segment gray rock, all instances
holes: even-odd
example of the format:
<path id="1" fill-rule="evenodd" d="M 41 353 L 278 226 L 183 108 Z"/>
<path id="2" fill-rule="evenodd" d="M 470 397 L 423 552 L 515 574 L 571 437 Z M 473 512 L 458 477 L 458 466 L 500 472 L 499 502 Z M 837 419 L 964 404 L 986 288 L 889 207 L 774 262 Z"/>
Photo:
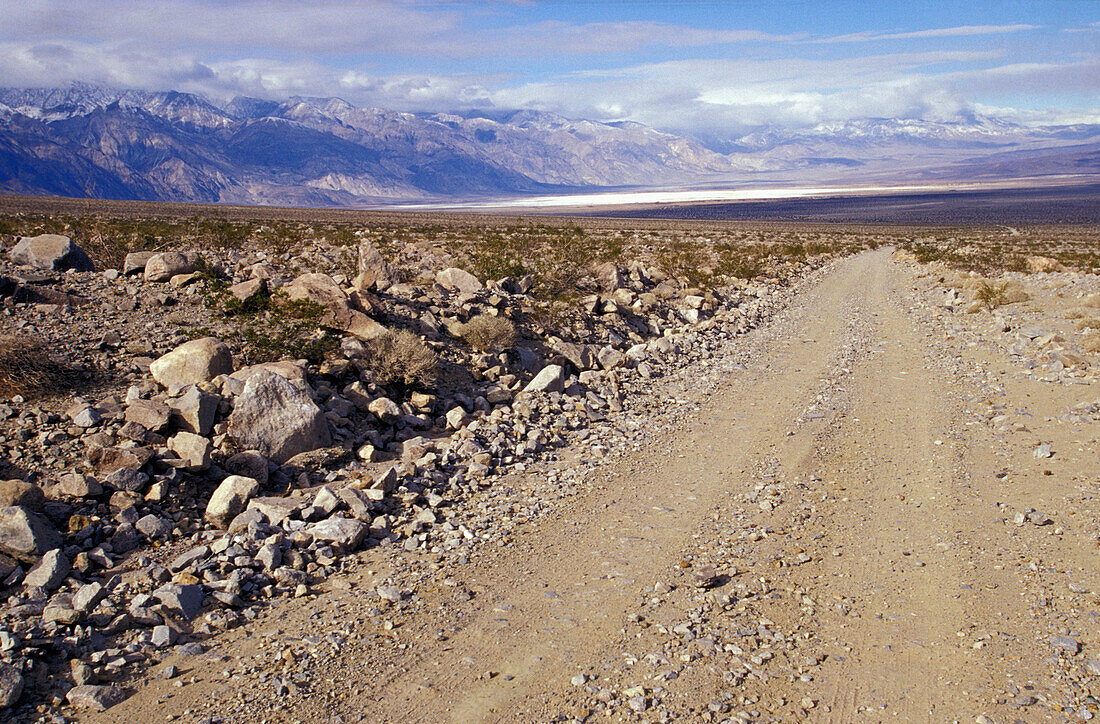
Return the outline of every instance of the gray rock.
<path id="1" fill-rule="evenodd" d="M 457 406 L 446 413 L 445 419 L 446 419 L 448 428 L 457 430 L 465 426 L 471 419 L 467 412 L 461 406 Z"/>
<path id="2" fill-rule="evenodd" d="M 194 471 L 204 470 L 210 467 L 212 447 L 210 441 L 200 435 L 184 431 L 180 431 L 168 440 L 168 447 L 183 460 L 187 469 Z"/>
<path id="3" fill-rule="evenodd" d="M 0 480 L 0 507 L 21 506 L 36 512 L 40 512 L 45 502 L 45 496 L 41 488 L 36 485 L 20 480 Z"/>
<path id="4" fill-rule="evenodd" d="M 232 373 L 233 367 L 232 356 L 228 348 L 219 339 L 208 337 L 187 342 L 154 361 L 150 366 L 150 373 L 156 381 L 174 393 L 188 386 L 208 381 L 219 375 Z"/>
<path id="5" fill-rule="evenodd" d="M 0 507 L 0 551 L 26 562 L 36 562 L 45 553 L 62 545 L 62 537 L 56 528 L 45 518 L 24 507 L 18 506 Z"/>
<path id="6" fill-rule="evenodd" d="M 127 467 L 121 467 L 103 478 L 103 482 L 109 486 L 121 491 L 134 492 L 142 492 L 145 488 L 150 478 L 147 474 Z"/>
<path id="7" fill-rule="evenodd" d="M 380 420 L 384 422 L 391 423 L 395 422 L 401 418 L 403 414 L 400 407 L 393 401 L 385 397 L 380 397 L 370 402 L 367 407 L 368 411 L 375 415 Z"/>
<path id="8" fill-rule="evenodd" d="M 174 558 L 169 564 L 169 569 L 174 572 L 185 570 L 191 567 L 196 563 L 205 559 L 211 555 L 211 549 L 207 546 L 203 545 L 192 549 Z"/>
<path id="9" fill-rule="evenodd" d="M 144 272 L 148 260 L 155 256 L 157 252 L 147 251 L 130 252 L 125 256 L 123 264 L 123 274 L 127 276 Z"/>
<path id="10" fill-rule="evenodd" d="M 609 345 L 599 350 L 597 357 L 601 366 L 605 369 L 612 369 L 624 365 L 627 359 L 625 354 Z"/>
<path id="11" fill-rule="evenodd" d="M 306 531 L 312 535 L 314 539 L 331 543 L 349 551 L 357 549 L 366 538 L 369 532 L 369 527 L 360 521 L 339 517 L 332 517 L 308 527 Z"/>
<path id="12" fill-rule="evenodd" d="M 383 291 L 391 286 L 397 280 L 396 273 L 374 244 L 365 240 L 359 243 L 358 254 L 357 274 L 354 284 L 359 291 L 368 291 L 374 289 Z"/>
<path id="13" fill-rule="evenodd" d="M 24 681 L 22 676 L 18 670 L 8 663 L 0 662 L 0 709 L 11 707 L 19 700 L 22 694 L 24 686 Z"/>
<path id="14" fill-rule="evenodd" d="M 277 526 L 296 512 L 304 507 L 305 503 L 301 499 L 277 497 L 258 497 L 249 501 L 248 510 L 257 510 L 269 520 L 271 524 Z"/>
<path id="15" fill-rule="evenodd" d="M 247 504 L 260 490 L 259 484 L 255 479 L 237 475 L 231 475 L 222 482 L 211 497 L 206 509 L 205 516 L 206 520 L 217 527 L 224 529 L 228 527 L 234 518 L 245 510 Z"/>
<path id="16" fill-rule="evenodd" d="M 48 271 L 63 271 L 72 269 L 78 271 L 94 271 L 94 265 L 89 256 L 68 237 L 54 234 L 46 234 L 33 237 L 22 237 L 10 252 L 10 258 L 14 263 Z"/>
<path id="17" fill-rule="evenodd" d="M 1076 654 L 1080 651 L 1081 647 L 1079 641 L 1070 637 L 1057 635 L 1050 637 L 1049 642 L 1054 649 L 1063 651 L 1071 655 Z"/>
<path id="18" fill-rule="evenodd" d="M 268 464 L 266 458 L 259 452 L 255 450 L 246 450 L 232 456 L 225 461 L 224 466 L 227 471 L 233 474 L 253 478 L 262 486 L 266 484 L 268 479 Z"/>
<path id="19" fill-rule="evenodd" d="M 327 421 L 323 413 L 306 393 L 283 377 L 270 372 L 260 372 L 249 378 L 242 393 L 237 399 L 228 423 L 228 433 L 244 447 L 256 449 L 262 454 L 278 463 L 283 463 L 295 455 L 331 445 L 331 438 Z"/>
<path id="20" fill-rule="evenodd" d="M 168 405 L 172 412 L 172 416 L 178 426 L 181 430 L 201 435 L 208 435 L 214 423 L 221 397 L 205 392 L 196 386 L 192 386 L 187 388 L 180 397 L 169 400 Z"/>
<path id="21" fill-rule="evenodd" d="M 158 625 L 153 628 L 151 638 L 152 645 L 157 648 L 165 648 L 175 643 L 177 632 L 172 627 L 165 625 Z"/>
<path id="22" fill-rule="evenodd" d="M 186 620 L 190 620 L 196 617 L 201 610 L 203 599 L 202 585 L 196 584 L 188 584 L 170 583 L 154 591 L 153 595 L 169 609 L 178 613 Z"/>
<path id="23" fill-rule="evenodd" d="M 29 570 L 24 578 L 23 585 L 28 588 L 39 587 L 51 591 L 59 587 L 70 571 L 71 565 L 69 560 L 60 549 L 53 549 L 43 554 L 40 560 Z"/>
<path id="24" fill-rule="evenodd" d="M 145 263 L 144 274 L 146 281 L 157 282 L 168 282 L 172 277 L 182 274 L 188 274 L 195 271 L 195 266 L 184 254 L 177 252 L 164 252 L 152 255 Z"/>
<path id="25" fill-rule="evenodd" d="M 473 275 L 459 268 L 452 267 L 443 270 L 437 273 L 435 281 L 445 288 L 464 293 L 475 293 L 480 291 L 484 288 L 481 282 Z"/>
<path id="26" fill-rule="evenodd" d="M 104 586 L 97 582 L 93 582 L 80 587 L 71 599 L 71 604 L 74 610 L 83 613 L 91 613 L 107 595 L 107 591 Z"/>
<path id="27" fill-rule="evenodd" d="M 59 493 L 63 496 L 75 498 L 84 498 L 97 496 L 103 493 L 102 487 L 96 479 L 92 477 L 75 473 L 68 473 L 60 477 L 56 485 L 51 488 L 51 494 L 55 495 Z"/>
<path id="28" fill-rule="evenodd" d="M 401 601 L 403 597 L 401 589 L 395 586 L 378 585 L 376 591 L 381 599 L 387 601 L 395 603 Z"/>
<path id="29" fill-rule="evenodd" d="M 163 401 L 138 399 L 131 403 L 124 415 L 125 421 L 137 423 L 149 431 L 158 432 L 168 425 L 170 414 L 170 408 Z"/>
<path id="30" fill-rule="evenodd" d="M 82 709 L 89 709 L 95 711 L 104 711 L 126 699 L 127 695 L 124 690 L 113 686 L 79 685 L 69 690 L 66 695 L 66 701 L 75 708 Z"/>
<path id="31" fill-rule="evenodd" d="M 236 534 L 248 530 L 250 526 L 270 523 L 267 517 L 257 509 L 247 509 L 232 519 L 227 529 L 228 534 Z"/>
<path id="32" fill-rule="evenodd" d="M 231 295 L 240 302 L 245 303 L 253 299 L 258 297 L 266 291 L 267 287 L 266 279 L 254 278 L 231 286 L 228 290 Z"/>
<path id="33" fill-rule="evenodd" d="M 548 365 L 541 370 L 527 385 L 524 389 L 524 392 L 561 392 L 564 388 L 564 369 L 559 365 Z"/>
<path id="34" fill-rule="evenodd" d="M 98 410 L 93 407 L 88 406 L 79 410 L 72 418 L 74 425 L 83 428 L 89 428 L 94 427 L 102 422 L 102 415 Z"/>
<path id="35" fill-rule="evenodd" d="M 174 524 L 170 521 L 150 513 L 142 517 L 134 524 L 136 529 L 150 539 L 157 540 L 165 538 L 169 535 L 174 527 Z"/>
<path id="36" fill-rule="evenodd" d="M 255 556 L 256 560 L 261 563 L 266 570 L 273 571 L 281 565 L 282 561 L 282 552 L 281 548 L 273 543 L 269 543 L 262 546 Z"/>

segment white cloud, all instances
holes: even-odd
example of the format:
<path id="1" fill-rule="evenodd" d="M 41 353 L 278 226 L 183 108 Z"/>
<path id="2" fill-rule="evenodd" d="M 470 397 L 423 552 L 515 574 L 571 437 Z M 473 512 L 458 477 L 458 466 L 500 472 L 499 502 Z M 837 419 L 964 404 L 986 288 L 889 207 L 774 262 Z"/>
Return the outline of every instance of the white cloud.
<path id="1" fill-rule="evenodd" d="M 856 42 L 953 37 L 962 37 L 988 35 L 1010 34 L 1039 29 L 1040 26 L 1025 24 L 1012 24 L 1010 25 L 974 25 L 891 33 L 865 32 L 848 34 L 819 39 L 813 42 L 835 43 L 842 42 Z"/>

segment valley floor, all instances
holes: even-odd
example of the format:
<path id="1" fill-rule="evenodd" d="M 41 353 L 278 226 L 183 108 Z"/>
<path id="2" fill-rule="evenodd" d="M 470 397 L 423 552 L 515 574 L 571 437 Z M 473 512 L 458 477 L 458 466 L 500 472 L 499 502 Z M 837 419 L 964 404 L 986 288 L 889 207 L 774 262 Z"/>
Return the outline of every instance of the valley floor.
<path id="1" fill-rule="evenodd" d="M 134 696 L 88 722 L 219 721 L 227 722 L 724 721 L 1082 721 L 1096 715 L 1100 683 L 1100 575 L 1096 569 L 1100 464 L 1096 453 L 1097 417 L 1079 406 L 1100 396 L 1091 376 L 1041 375 L 1017 368 L 989 314 L 963 315 L 946 309 L 920 267 L 883 249 L 832 263 L 812 276 L 771 324 L 729 342 L 708 364 L 663 381 L 652 390 L 650 419 L 620 438 L 628 453 L 600 459 L 589 446 L 528 470 L 468 504 L 531 510 L 510 535 L 479 546 L 466 563 L 393 549 L 363 551 L 353 573 L 331 578 L 320 595 L 281 601 L 254 621 L 225 635 L 204 655 L 174 661 L 177 678 L 150 677 Z"/>

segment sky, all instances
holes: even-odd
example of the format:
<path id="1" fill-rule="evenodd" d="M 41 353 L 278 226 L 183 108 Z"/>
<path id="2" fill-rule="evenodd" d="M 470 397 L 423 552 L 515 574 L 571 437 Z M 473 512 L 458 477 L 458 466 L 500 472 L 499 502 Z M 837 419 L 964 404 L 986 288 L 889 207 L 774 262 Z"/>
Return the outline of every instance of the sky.
<path id="1" fill-rule="evenodd" d="M 1100 123 L 1100 0 L 1068 0 L 1023 2 L 892 0 L 845 2 L 790 0 L 489 0 L 465 2 L 434 0 L 1 0 L 0 11 L 0 86 L 55 87 L 79 81 L 121 88 L 199 92 L 218 102 L 240 95 L 280 99 L 296 95 L 340 97 L 356 105 L 415 111 L 534 109 L 600 121 L 631 120 L 674 132 L 717 138 L 773 128 L 802 128 L 869 117 L 946 121 L 985 116 L 1025 124 Z"/>

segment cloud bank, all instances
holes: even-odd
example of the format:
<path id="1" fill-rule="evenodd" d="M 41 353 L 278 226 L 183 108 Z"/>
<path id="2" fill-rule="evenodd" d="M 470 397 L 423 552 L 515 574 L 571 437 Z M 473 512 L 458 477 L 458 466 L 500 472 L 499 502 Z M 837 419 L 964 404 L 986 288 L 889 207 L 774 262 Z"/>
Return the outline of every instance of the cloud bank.
<path id="1" fill-rule="evenodd" d="M 1094 41 L 1097 22 L 1080 22 L 1067 36 L 1081 41 L 1055 58 L 1038 42 L 1033 53 L 1019 40 L 1044 31 L 1043 25 L 1021 22 L 814 35 L 792 23 L 789 32 L 769 32 L 749 27 L 701 27 L 655 20 L 519 19 L 513 6 L 497 3 L 474 5 L 383 0 L 247 0 L 231 3 L 208 0 L 135 0 L 124 5 L 86 0 L 25 0 L 0 7 L 0 86 L 61 86 L 76 80 L 117 87 L 198 92 L 222 101 L 239 94 L 277 99 L 295 95 L 339 96 L 355 104 L 404 110 L 501 109 L 528 108 L 602 120 L 630 119 L 678 132 L 715 134 L 776 125 L 798 127 L 863 117 L 891 117 L 953 120 L 984 112 L 1023 122 L 1100 121 L 1100 54 Z"/>

